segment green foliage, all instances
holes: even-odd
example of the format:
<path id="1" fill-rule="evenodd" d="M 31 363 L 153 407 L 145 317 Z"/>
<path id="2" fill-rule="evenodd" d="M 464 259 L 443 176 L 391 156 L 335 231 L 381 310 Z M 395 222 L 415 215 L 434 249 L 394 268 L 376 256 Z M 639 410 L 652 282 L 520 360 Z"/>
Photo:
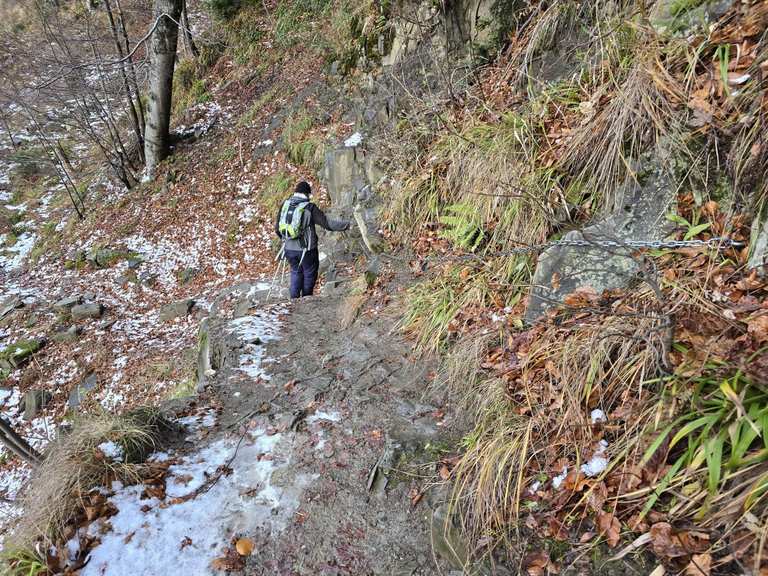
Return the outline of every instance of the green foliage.
<path id="1" fill-rule="evenodd" d="M 475 206 L 468 203 L 458 203 L 446 207 L 447 214 L 440 216 L 440 222 L 443 226 L 441 236 L 449 240 L 459 248 L 473 252 L 480 246 L 486 236 L 482 224 L 482 220 Z"/>
<path id="2" fill-rule="evenodd" d="M 289 48 L 301 41 L 309 45 L 317 45 L 321 40 L 321 36 L 315 28 L 313 21 L 326 14 L 333 4 L 333 0 L 295 0 L 291 2 L 279 2 L 274 15 L 275 22 L 274 29 L 275 41 L 280 48 Z"/>
<path id="3" fill-rule="evenodd" d="M 27 549 L 19 547 L 12 547 L 0 553 L 0 563 L 5 564 L 5 571 L 2 573 L 8 576 L 37 576 L 49 573 L 47 563 L 44 558 L 40 557 L 34 549 Z"/>
<path id="4" fill-rule="evenodd" d="M 711 222 L 700 223 L 694 218 L 694 222 L 690 222 L 686 219 L 678 214 L 671 213 L 666 215 L 666 218 L 671 221 L 686 228 L 686 232 L 684 236 L 684 240 L 689 240 L 697 236 L 707 230 L 711 227 Z"/>
<path id="5" fill-rule="evenodd" d="M 287 118 L 283 134 L 283 142 L 289 161 L 296 165 L 305 166 L 316 169 L 320 167 L 322 160 L 322 143 L 319 138 L 308 134 L 313 125 L 313 119 L 305 113 L 300 113 Z"/>
<path id="6" fill-rule="evenodd" d="M 286 198 L 293 182 L 292 176 L 284 172 L 278 172 L 267 179 L 260 201 L 270 214 L 277 212 L 282 203 Z"/>
<path id="7" fill-rule="evenodd" d="M 730 59 L 730 45 L 720 45 L 715 52 L 715 59 L 718 63 L 719 72 L 722 85 L 727 95 L 730 95 L 730 91 L 728 79 L 728 71 Z"/>
<path id="8" fill-rule="evenodd" d="M 204 4 L 207 10 L 216 18 L 220 20 L 226 20 L 236 15 L 244 5 L 249 3 L 248 0 L 204 0 Z"/>
<path id="9" fill-rule="evenodd" d="M 686 12 L 703 4 L 706 0 L 674 0 L 669 8 L 669 13 L 673 16 L 678 16 Z"/>
<path id="10" fill-rule="evenodd" d="M 261 18 L 261 12 L 255 8 L 241 10 L 226 26 L 225 31 L 227 42 L 231 53 L 235 62 L 241 65 L 249 64 L 256 56 L 260 65 L 266 58 L 272 58 L 272 52 L 263 50 L 262 42 L 265 32 Z"/>
<path id="11" fill-rule="evenodd" d="M 768 461 L 768 392 L 762 387 L 748 380 L 740 371 L 725 377 L 721 375 L 725 365 L 711 363 L 700 373 L 689 379 L 674 375 L 664 380 L 665 385 L 664 394 L 665 399 L 687 395 L 686 410 L 660 432 L 643 455 L 643 463 L 648 462 L 663 445 L 668 450 L 673 462 L 662 484 L 646 502 L 644 513 L 648 512 L 656 503 L 662 492 L 672 481 L 697 486 L 699 476 L 705 476 L 708 494 L 715 495 L 741 470 Z M 768 486 L 768 473 L 763 473 L 753 484 L 753 488 L 763 490 Z M 747 497 L 746 508 L 750 505 L 753 490 Z M 706 504 L 700 512 L 706 514 Z"/>

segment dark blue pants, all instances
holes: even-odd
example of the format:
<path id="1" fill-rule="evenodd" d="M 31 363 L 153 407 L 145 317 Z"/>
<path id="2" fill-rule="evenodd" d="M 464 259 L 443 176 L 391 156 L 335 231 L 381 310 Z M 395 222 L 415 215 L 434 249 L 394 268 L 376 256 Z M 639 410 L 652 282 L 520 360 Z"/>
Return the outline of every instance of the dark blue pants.
<path id="1" fill-rule="evenodd" d="M 291 266 L 290 298 L 298 298 L 312 295 L 318 274 L 319 266 L 319 255 L 317 247 L 304 252 L 292 250 L 285 250 L 285 256 Z"/>

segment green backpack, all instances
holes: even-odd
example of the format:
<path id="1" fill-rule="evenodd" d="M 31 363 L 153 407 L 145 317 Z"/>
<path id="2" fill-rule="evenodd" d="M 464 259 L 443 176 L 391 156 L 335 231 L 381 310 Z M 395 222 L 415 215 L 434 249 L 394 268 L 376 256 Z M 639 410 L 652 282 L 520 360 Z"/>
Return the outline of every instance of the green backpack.
<path id="1" fill-rule="evenodd" d="M 305 223 L 304 213 L 311 202 L 305 201 L 296 201 L 296 199 L 290 198 L 283 203 L 280 215 L 278 229 L 281 235 L 285 239 L 291 239 L 295 240 L 303 238 Z"/>

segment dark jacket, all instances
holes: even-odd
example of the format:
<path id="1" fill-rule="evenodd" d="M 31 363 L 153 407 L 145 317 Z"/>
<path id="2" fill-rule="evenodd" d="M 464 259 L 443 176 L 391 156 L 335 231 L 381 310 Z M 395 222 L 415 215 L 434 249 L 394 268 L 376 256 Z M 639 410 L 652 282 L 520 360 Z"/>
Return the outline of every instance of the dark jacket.
<path id="1" fill-rule="evenodd" d="M 318 237 L 315 226 L 318 225 L 327 230 L 332 231 L 343 231 L 348 229 L 350 224 L 346 221 L 328 219 L 322 210 L 311 201 L 304 213 L 305 222 L 304 225 L 305 235 L 303 243 L 300 239 L 285 239 L 285 250 L 297 250 L 312 249 L 318 247 Z M 278 210 L 275 222 L 275 232 L 278 237 L 282 238 L 279 229 L 280 214 L 282 209 L 282 204 Z M 302 194 L 295 194 L 290 198 L 308 202 L 308 197 Z"/>

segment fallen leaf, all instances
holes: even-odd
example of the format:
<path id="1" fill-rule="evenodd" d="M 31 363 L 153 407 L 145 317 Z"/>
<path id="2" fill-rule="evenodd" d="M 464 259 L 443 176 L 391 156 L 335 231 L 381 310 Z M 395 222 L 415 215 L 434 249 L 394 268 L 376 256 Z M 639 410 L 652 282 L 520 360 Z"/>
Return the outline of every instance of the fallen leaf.
<path id="1" fill-rule="evenodd" d="M 235 547 L 238 553 L 242 556 L 250 556 L 255 548 L 254 544 L 252 540 L 248 538 L 241 538 L 237 540 Z"/>
<path id="2" fill-rule="evenodd" d="M 451 474 L 450 470 L 447 465 L 443 464 L 441 464 L 438 471 L 439 475 L 442 480 L 447 480 L 449 479 Z"/>
<path id="3" fill-rule="evenodd" d="M 192 545 L 193 542 L 191 538 L 187 537 L 185 537 L 182 541 L 180 545 L 180 550 L 184 550 L 188 546 Z"/>
<path id="4" fill-rule="evenodd" d="M 550 562 L 548 554 L 543 551 L 539 551 L 528 554 L 523 560 L 523 566 L 529 576 L 541 576 L 546 573 L 546 569 Z"/>
<path id="5" fill-rule="evenodd" d="M 685 576 L 709 576 L 711 570 L 712 558 L 709 553 L 703 553 L 701 554 L 694 554 L 691 560 L 685 570 Z"/>
<path id="6" fill-rule="evenodd" d="M 762 343 L 768 341 L 768 314 L 764 314 L 753 319 L 748 322 L 747 329 L 749 333 L 758 343 Z"/>
<path id="7" fill-rule="evenodd" d="M 677 531 L 668 522 L 658 522 L 651 526 L 650 532 L 654 553 L 658 556 L 664 558 L 674 558 L 688 555 L 694 553 L 703 553 L 709 546 L 709 536 L 705 533 L 693 531 Z"/>
<path id="8" fill-rule="evenodd" d="M 610 547 L 615 547 L 620 540 L 620 536 L 621 526 L 619 521 L 613 513 L 608 513 L 602 512 L 597 514 L 597 522 L 601 532 L 606 538 L 607 542 Z"/>
<path id="9" fill-rule="evenodd" d="M 423 497 L 423 492 L 418 489 L 419 488 L 413 487 L 409 492 L 409 496 L 412 506 L 415 507 L 420 501 Z"/>

